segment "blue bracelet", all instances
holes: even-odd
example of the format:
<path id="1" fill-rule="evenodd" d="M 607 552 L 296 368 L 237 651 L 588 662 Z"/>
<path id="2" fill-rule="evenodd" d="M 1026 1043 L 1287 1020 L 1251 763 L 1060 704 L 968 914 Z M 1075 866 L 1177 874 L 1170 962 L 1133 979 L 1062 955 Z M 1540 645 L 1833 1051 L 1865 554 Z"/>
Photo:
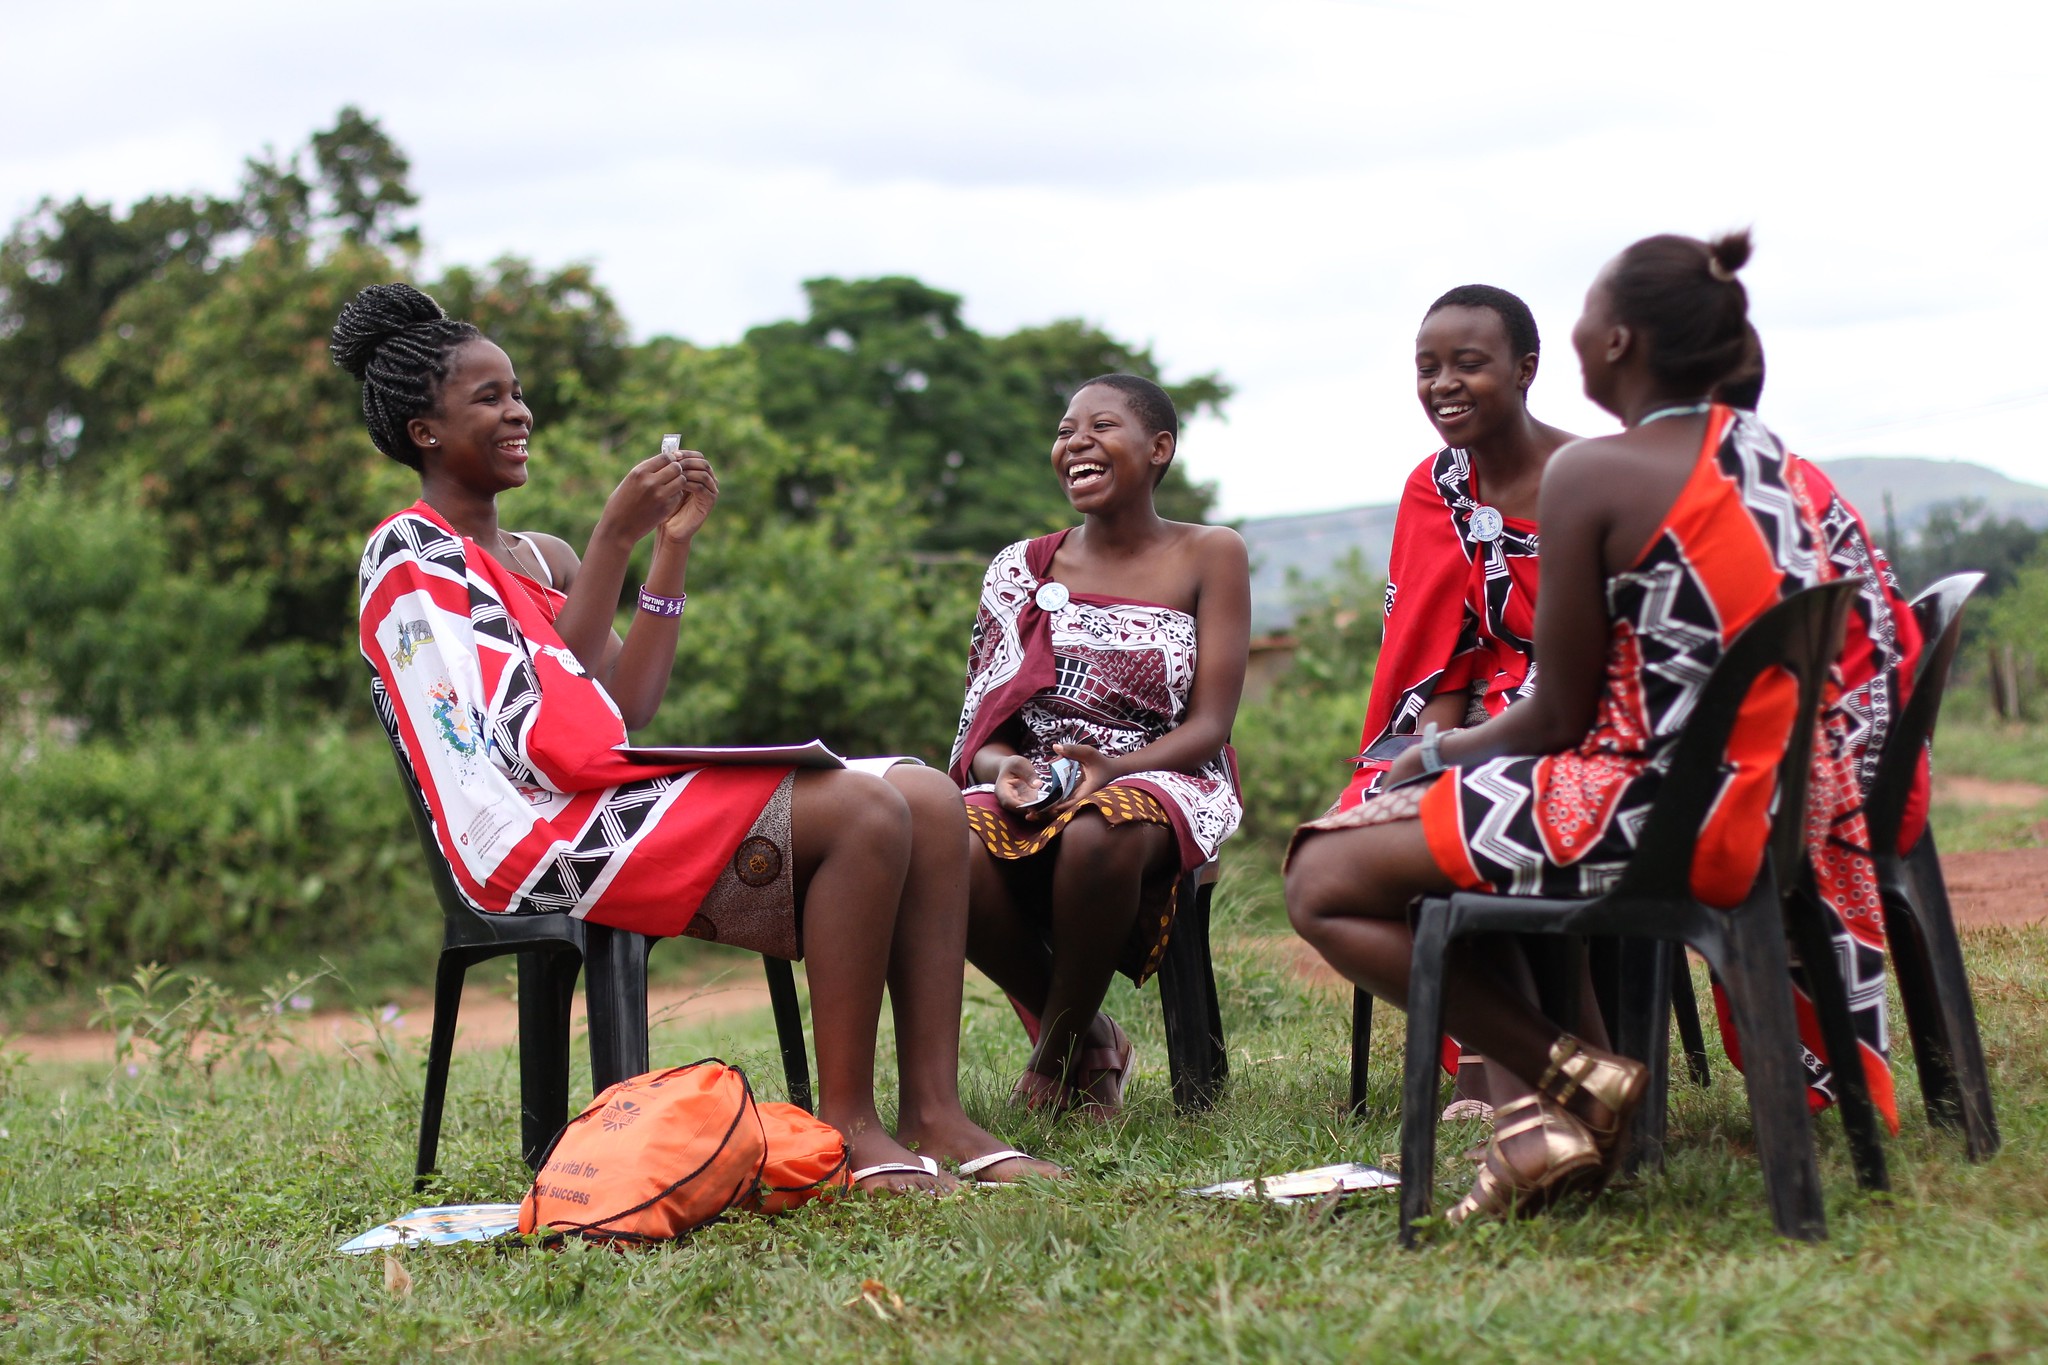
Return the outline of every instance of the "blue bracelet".
<path id="1" fill-rule="evenodd" d="M 687 593 L 673 597 L 664 596 L 653 593 L 643 585 L 638 593 L 638 605 L 640 609 L 654 615 L 667 618 L 677 618 L 683 614 L 688 600 Z"/>

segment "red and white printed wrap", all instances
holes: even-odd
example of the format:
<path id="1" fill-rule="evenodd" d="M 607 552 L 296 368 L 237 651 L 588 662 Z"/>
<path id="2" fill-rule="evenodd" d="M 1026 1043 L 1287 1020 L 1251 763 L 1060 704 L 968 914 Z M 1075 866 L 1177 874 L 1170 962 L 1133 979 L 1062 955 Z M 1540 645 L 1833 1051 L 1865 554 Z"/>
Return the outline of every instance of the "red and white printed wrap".
<path id="1" fill-rule="evenodd" d="M 553 626 L 563 595 L 509 569 L 421 502 L 385 521 L 371 535 L 360 566 L 359 644 L 372 676 L 372 702 L 433 820 L 437 839 L 465 899 L 486 913 L 566 912 L 606 925 L 664 937 L 680 933 L 780 782 L 787 767 L 650 767 L 625 757 L 626 730 L 616 705 L 564 644 Z"/>

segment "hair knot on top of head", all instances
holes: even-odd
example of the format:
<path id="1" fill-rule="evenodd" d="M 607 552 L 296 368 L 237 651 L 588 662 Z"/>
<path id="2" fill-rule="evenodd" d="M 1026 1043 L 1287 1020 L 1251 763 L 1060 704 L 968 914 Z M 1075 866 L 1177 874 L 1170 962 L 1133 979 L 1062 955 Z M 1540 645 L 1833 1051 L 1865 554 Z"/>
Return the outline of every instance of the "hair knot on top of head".
<path id="1" fill-rule="evenodd" d="M 1649 370 L 1671 388 L 1703 394 L 1743 364 L 1749 333 L 1746 289 L 1735 274 L 1751 259 L 1751 241 L 1747 230 L 1723 235 L 1709 242 L 1673 233 L 1638 240 L 1617 257 L 1609 280 L 1615 319 L 1642 332 L 1648 341 Z"/>
<path id="2" fill-rule="evenodd" d="M 406 429 L 411 419 L 438 410 L 440 384 L 445 380 L 454 351 L 482 334 L 470 323 L 454 320 L 429 296 L 405 283 L 367 286 L 342 308 L 330 335 L 330 351 L 335 363 L 362 382 L 362 408 L 366 429 L 379 451 L 417 470 L 422 458 Z"/>

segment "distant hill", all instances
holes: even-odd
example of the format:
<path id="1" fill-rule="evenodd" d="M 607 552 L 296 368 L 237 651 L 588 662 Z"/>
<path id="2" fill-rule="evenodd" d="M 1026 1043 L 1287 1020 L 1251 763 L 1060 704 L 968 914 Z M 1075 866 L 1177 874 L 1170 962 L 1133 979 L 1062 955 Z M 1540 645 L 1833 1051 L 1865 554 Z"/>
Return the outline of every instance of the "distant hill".
<path id="1" fill-rule="evenodd" d="M 1971 462 L 1913 457 L 1862 456 L 1817 461 L 1845 497 L 1862 512 L 1877 537 L 1885 534 L 1885 498 L 1889 494 L 1897 527 L 1907 538 L 1917 531 L 1934 505 L 1966 498 L 1980 499 L 1996 516 L 2021 519 L 2036 527 L 2048 526 L 2048 487 L 2025 483 Z M 1288 584 L 1290 570 L 1308 582 L 1327 577 L 1346 554 L 1357 549 L 1373 572 L 1384 572 L 1391 543 L 1396 507 L 1392 504 L 1375 504 L 1331 511 L 1249 519 L 1239 526 L 1252 556 L 1253 633 L 1283 631 L 1293 619 Z"/>
<path id="2" fill-rule="evenodd" d="M 1925 522 L 1928 511 L 1936 504 L 1966 498 L 1979 499 L 1994 516 L 2020 519 L 2035 527 L 2048 526 L 2048 488 L 2015 480 L 1994 470 L 1970 462 L 1913 457 L 1862 456 L 1815 461 L 1849 502 L 1862 512 L 1876 537 L 1885 534 L 1885 496 L 1889 492 L 1898 529 L 1910 538 Z"/>

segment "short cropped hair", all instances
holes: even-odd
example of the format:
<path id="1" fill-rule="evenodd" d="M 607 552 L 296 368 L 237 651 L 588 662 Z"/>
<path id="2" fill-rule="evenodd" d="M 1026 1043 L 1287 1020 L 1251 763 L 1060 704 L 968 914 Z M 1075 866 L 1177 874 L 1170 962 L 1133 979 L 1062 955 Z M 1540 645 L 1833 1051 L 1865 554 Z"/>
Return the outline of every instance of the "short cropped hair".
<path id="1" fill-rule="evenodd" d="M 1451 289 L 1438 298 L 1425 313 L 1425 319 L 1448 306 L 1491 310 L 1500 318 L 1515 359 L 1528 354 L 1540 354 L 1540 339 L 1533 313 L 1521 298 L 1506 290 L 1483 284 L 1468 284 Z"/>

